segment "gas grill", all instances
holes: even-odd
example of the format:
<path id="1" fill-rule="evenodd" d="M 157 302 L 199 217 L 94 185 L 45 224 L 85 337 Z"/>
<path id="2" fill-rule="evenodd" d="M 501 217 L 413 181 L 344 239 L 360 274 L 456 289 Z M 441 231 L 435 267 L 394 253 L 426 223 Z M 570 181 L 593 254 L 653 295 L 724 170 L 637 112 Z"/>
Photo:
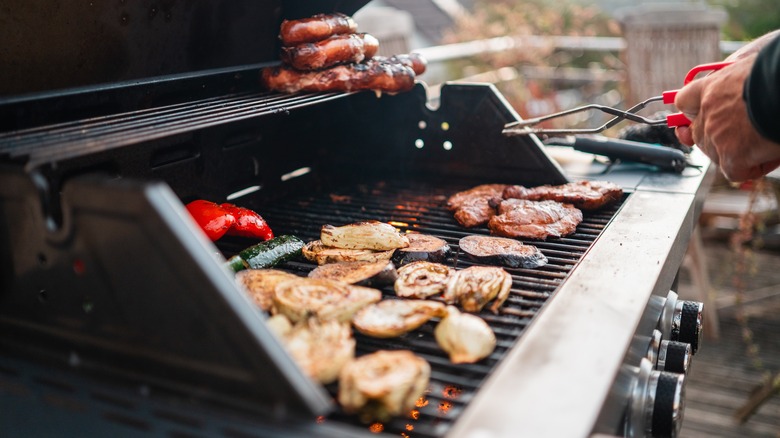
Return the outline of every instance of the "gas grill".
<path id="1" fill-rule="evenodd" d="M 677 175 L 628 164 L 614 167 L 606 175 L 598 162 L 576 169 L 561 168 L 535 137 L 503 137 L 502 127 L 519 118 L 494 87 L 484 84 L 445 84 L 436 107 L 428 101 L 424 83 L 403 94 L 378 96 L 371 92 L 276 94 L 260 89 L 257 72 L 275 63 L 276 33 L 280 21 L 334 9 L 352 15 L 364 2 L 301 6 L 287 1 L 259 7 L 252 2 L 235 2 L 236 8 L 218 7 L 226 21 L 252 11 L 264 26 L 246 24 L 207 47 L 236 43 L 236 35 L 255 37 L 243 52 L 236 47 L 208 62 L 201 56 L 171 61 L 167 71 L 136 67 L 131 50 L 125 76 L 100 71 L 81 87 L 29 90 L 20 85 L 0 99 L 0 286 L 0 418 L 12 436 L 43 434 L 64 428 L 88 435 L 253 436 L 364 436 L 381 433 L 414 437 L 469 436 L 508 436 L 671 435 L 681 419 L 684 369 L 699 340 L 701 307 L 695 303 L 681 301 L 671 292 L 712 173 L 703 155 L 691 157 L 703 168 Z M 499 314 L 480 312 L 496 334 L 499 345 L 489 357 L 474 364 L 453 365 L 433 339 L 433 322 L 401 338 L 375 339 L 357 334 L 359 355 L 382 349 L 410 349 L 432 364 L 431 384 L 412 412 L 385 423 L 365 424 L 341 412 L 333 399 L 338 385 L 320 386 L 304 376 L 264 324 L 265 316 L 235 284 L 223 260 L 255 242 L 237 237 L 208 242 L 182 206 L 193 199 L 228 201 L 259 211 L 278 235 L 293 234 L 306 241 L 318 239 L 321 225 L 376 219 L 406 231 L 433 234 L 456 246 L 462 236 L 488 233 L 487 228 L 463 229 L 443 206 L 450 194 L 484 183 L 557 184 L 580 178 L 607 179 L 622 185 L 627 193 L 617 205 L 586 215 L 571 237 L 534 242 L 550 261 L 540 269 L 507 268 L 513 279 L 512 293 Z M 202 17 L 212 6 L 198 1 L 182 6 L 173 1 L 165 15 L 177 30 L 186 28 L 175 16 Z M 299 259 L 279 267 L 303 276 L 315 266 Z M 457 255 L 450 263 L 460 269 L 475 263 Z M 102 9 L 121 15 L 141 5 Z M 167 44 L 187 43 L 188 34 Z M 122 19 L 106 28 L 126 26 Z"/>

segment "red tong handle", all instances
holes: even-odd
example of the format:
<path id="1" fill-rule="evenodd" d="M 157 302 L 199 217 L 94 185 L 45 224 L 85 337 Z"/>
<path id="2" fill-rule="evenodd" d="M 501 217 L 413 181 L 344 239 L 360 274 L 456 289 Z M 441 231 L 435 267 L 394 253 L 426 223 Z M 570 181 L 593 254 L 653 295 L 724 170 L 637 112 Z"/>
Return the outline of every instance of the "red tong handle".
<path id="1" fill-rule="evenodd" d="M 710 71 L 717 71 L 733 63 L 733 61 L 725 61 L 723 62 L 709 63 L 696 66 L 689 71 L 685 77 L 684 81 L 684 85 L 686 85 L 695 79 L 696 76 L 700 73 Z M 679 112 L 677 113 L 669 114 L 667 117 L 667 126 L 671 127 L 684 126 L 689 126 L 691 122 L 683 113 Z M 676 96 L 679 90 L 672 90 L 662 92 L 663 102 L 666 104 L 673 104 Z"/>

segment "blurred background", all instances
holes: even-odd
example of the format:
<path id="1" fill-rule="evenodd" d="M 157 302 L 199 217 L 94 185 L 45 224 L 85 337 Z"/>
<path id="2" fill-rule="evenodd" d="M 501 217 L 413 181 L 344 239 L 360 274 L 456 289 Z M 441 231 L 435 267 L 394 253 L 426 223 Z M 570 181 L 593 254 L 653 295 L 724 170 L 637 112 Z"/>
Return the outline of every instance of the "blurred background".
<path id="1" fill-rule="evenodd" d="M 488 82 L 494 84 L 523 118 L 543 115 L 594 102 L 623 109 L 665 91 L 679 88 L 687 71 L 697 64 L 719 61 L 755 37 L 780 27 L 779 0 L 638 1 L 634 0 L 375 0 L 354 15 L 361 31 L 372 33 L 380 40 L 380 55 L 414 52 L 423 53 L 431 64 L 422 79 L 428 86 L 429 97 L 435 105 L 440 85 L 448 81 Z M 682 297 L 706 302 L 705 340 L 688 380 L 683 437 L 780 437 L 780 311 L 780 231 L 777 208 L 780 197 L 780 173 L 774 172 L 765 178 L 736 186 L 717 176 L 706 202 L 679 281 L 678 291 Z M 591 112 L 554 120 L 549 127 L 597 127 L 607 119 L 603 113 Z M 627 126 L 624 122 L 604 134 L 614 136 Z M 645 109 L 643 115 L 673 108 L 658 106 Z"/>

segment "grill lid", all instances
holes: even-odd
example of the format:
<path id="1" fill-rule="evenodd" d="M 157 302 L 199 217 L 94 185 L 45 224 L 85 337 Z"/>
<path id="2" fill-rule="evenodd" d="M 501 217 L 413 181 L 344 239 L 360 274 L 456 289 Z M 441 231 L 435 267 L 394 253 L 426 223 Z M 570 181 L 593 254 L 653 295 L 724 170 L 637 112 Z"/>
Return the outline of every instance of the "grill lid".
<path id="1" fill-rule="evenodd" d="M 335 11 L 351 15 L 365 4 L 368 0 L 336 0 L 311 2 L 288 0 L 261 1 L 245 0 L 222 1 L 190 0 L 87 2 L 32 0 L 12 0 L 0 8 L 0 56 L 6 68 L 0 69 L 0 96 L 14 95 L 175 74 L 273 61 L 278 57 L 278 31 L 281 21 Z"/>

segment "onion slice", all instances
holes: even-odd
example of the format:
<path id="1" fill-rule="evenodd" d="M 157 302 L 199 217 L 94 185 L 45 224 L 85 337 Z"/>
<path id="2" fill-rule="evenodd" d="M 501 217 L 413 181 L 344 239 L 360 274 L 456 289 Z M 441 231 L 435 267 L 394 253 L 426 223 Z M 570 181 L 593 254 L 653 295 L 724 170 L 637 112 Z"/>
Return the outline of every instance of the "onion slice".
<path id="1" fill-rule="evenodd" d="M 446 290 L 448 282 L 455 272 L 454 269 L 442 264 L 423 261 L 418 261 L 405 265 L 398 269 L 398 278 L 395 283 L 394 288 L 397 296 L 402 297 L 423 299 L 435 295 L 442 293 Z"/>
<path id="2" fill-rule="evenodd" d="M 458 271 L 449 280 L 447 288 L 442 297 L 449 304 L 458 303 L 466 312 L 479 312 L 489 302 L 495 300 L 490 309 L 493 313 L 498 313 L 498 309 L 508 297 L 512 284 L 512 276 L 500 267 L 486 266 L 472 266 Z"/>

